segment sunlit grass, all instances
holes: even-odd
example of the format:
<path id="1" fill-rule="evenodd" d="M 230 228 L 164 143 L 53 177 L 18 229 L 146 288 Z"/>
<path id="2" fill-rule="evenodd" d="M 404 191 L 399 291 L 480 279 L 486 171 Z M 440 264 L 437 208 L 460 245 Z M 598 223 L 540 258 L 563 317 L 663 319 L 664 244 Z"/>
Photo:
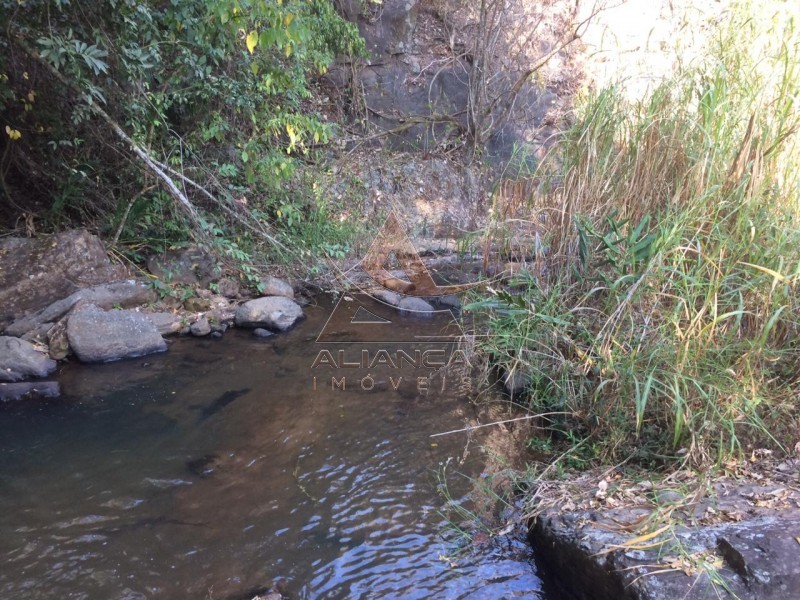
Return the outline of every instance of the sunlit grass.
<path id="1" fill-rule="evenodd" d="M 557 427 L 594 440 L 605 460 L 635 457 L 647 462 L 691 459 L 701 465 L 757 447 L 787 448 L 800 438 L 798 407 L 800 376 L 798 281 L 800 274 L 800 230 L 798 226 L 800 155 L 796 134 L 800 123 L 800 42 L 792 20 L 783 15 L 752 15 L 740 6 L 726 29 L 719 34 L 703 64 L 686 65 L 639 104 L 629 104 L 613 87 L 579 100 L 574 124 L 534 173 L 525 199 L 529 222 L 543 243 L 544 251 L 521 248 L 519 255 L 537 256 L 537 265 L 516 282 L 524 290 L 513 298 L 502 292 L 473 306 L 488 316 L 491 337 L 479 350 L 506 371 L 522 372 L 529 380 L 529 403 L 533 409 L 566 410 L 572 417 Z"/>

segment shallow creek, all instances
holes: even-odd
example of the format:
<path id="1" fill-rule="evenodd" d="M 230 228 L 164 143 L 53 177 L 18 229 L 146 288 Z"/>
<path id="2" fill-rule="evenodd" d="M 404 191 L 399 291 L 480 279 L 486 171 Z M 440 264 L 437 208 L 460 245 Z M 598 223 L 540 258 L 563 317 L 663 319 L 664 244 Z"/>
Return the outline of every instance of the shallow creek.
<path id="1" fill-rule="evenodd" d="M 459 551 L 443 514 L 442 465 L 451 459 L 445 478 L 449 495 L 468 503 L 469 477 L 480 476 L 485 460 L 479 436 L 449 435 L 431 439 L 431 435 L 465 426 L 473 410 L 454 387 L 431 383 L 427 395 L 420 393 L 417 378 L 426 370 L 409 366 L 337 369 L 325 364 L 312 368 L 322 346 L 316 341 L 332 310 L 329 302 L 307 307 L 305 320 L 291 332 L 259 340 L 246 331 L 229 331 L 221 340 L 175 339 L 167 353 L 102 366 L 66 365 L 59 376 L 65 396 L 56 401 L 23 403 L 0 407 L 0 598 L 85 598 L 90 599 L 179 598 L 214 599 L 245 598 L 275 582 L 289 596 L 303 598 L 555 598 L 543 591 L 530 550 L 521 539 Z M 438 327 L 436 320 L 407 318 L 396 321 L 394 331 L 430 333 Z M 331 385 L 331 374 L 347 377 L 344 391 Z M 362 389 L 361 380 L 368 373 L 375 381 L 372 390 Z"/>

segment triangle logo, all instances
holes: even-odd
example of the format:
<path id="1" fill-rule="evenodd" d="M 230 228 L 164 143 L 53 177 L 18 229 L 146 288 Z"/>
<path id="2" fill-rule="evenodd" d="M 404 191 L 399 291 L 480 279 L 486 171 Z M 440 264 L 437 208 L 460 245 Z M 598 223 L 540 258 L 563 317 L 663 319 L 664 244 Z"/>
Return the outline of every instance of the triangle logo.
<path id="1" fill-rule="evenodd" d="M 485 282 L 451 285 L 438 285 L 410 240 L 406 231 L 395 213 L 391 212 L 373 242 L 361 263 L 362 269 L 381 287 L 407 296 L 426 297 L 435 297 L 459 293 L 471 288 L 485 285 Z M 406 279 L 395 277 L 387 268 L 399 267 Z"/>
<path id="2" fill-rule="evenodd" d="M 391 324 L 392 321 L 384 318 L 369 311 L 363 306 L 359 306 L 349 323 L 356 324 Z"/>
<path id="3" fill-rule="evenodd" d="M 409 313 L 398 311 L 397 307 L 382 302 L 368 294 L 360 293 L 353 293 L 341 296 L 316 340 L 317 343 L 425 343 L 432 342 L 457 343 L 463 339 L 463 330 L 451 310 L 436 310 L 426 314 L 426 326 L 422 333 L 419 329 L 419 317 Z M 391 329 L 383 326 L 389 323 L 394 325 Z"/>

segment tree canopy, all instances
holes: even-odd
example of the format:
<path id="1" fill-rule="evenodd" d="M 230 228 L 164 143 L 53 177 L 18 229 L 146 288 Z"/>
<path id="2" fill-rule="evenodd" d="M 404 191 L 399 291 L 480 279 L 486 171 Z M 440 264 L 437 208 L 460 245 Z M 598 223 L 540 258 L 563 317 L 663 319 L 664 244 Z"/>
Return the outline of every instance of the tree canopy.
<path id="1" fill-rule="evenodd" d="M 0 39 L 0 101 L 3 131 L 0 170 L 3 197 L 0 214 L 3 227 L 13 228 L 21 216 L 35 219 L 36 228 L 54 228 L 70 221 L 94 224 L 124 238 L 185 236 L 186 210 L 175 213 L 175 192 L 182 194 L 196 214 L 190 216 L 213 236 L 223 222 L 246 212 L 250 230 L 301 217 L 288 182 L 298 161 L 329 140 L 332 128 L 308 106 L 312 81 L 329 67 L 335 56 L 361 54 L 364 46 L 356 28 L 338 15 L 329 0 L 106 0 L 79 2 L 64 0 L 0 0 L 4 34 Z M 174 190 L 149 167 L 154 166 L 174 182 Z"/>

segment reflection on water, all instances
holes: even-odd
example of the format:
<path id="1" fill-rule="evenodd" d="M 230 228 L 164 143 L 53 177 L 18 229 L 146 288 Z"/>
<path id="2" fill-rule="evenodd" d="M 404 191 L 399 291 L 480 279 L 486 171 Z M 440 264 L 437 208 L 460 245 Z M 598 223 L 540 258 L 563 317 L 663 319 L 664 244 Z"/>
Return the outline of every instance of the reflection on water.
<path id="1" fill-rule="evenodd" d="M 448 560 L 454 547 L 443 539 L 442 497 L 436 492 L 436 473 L 442 461 L 464 455 L 464 435 L 441 437 L 433 445 L 430 434 L 464 426 L 470 406 L 436 390 L 422 397 L 413 384 L 391 389 L 388 377 L 401 374 L 381 367 L 369 370 L 377 385 L 369 392 L 349 383 L 345 392 L 324 384 L 313 390 L 311 365 L 320 347 L 314 343 L 331 307 L 308 307 L 306 321 L 290 333 L 262 340 L 234 331 L 221 340 L 177 340 L 166 354 L 101 366 L 68 366 L 61 375 L 65 398 L 47 403 L 20 404 L 0 410 L 0 598 L 231 598 L 278 582 L 288 594 L 303 598 L 353 597 L 456 598 L 543 597 L 527 548 L 522 542 Z M 474 441 L 460 472 L 479 474 L 482 457 Z M 450 481 L 451 493 L 466 494 L 464 477 Z M 367 373 L 355 368 L 347 379 L 356 382 Z M 408 384 L 420 373 L 406 369 Z M 418 327 L 429 330 L 433 323 L 420 320 Z"/>

